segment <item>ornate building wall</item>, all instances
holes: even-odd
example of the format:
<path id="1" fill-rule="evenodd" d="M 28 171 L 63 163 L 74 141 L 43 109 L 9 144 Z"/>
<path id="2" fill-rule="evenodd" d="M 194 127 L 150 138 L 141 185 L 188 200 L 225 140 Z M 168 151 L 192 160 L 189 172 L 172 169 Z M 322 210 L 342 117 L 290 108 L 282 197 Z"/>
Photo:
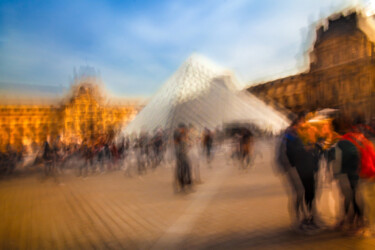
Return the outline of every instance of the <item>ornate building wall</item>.
<path id="1" fill-rule="evenodd" d="M 294 112 L 315 110 L 325 108 L 338 108 L 351 115 L 364 114 L 368 121 L 375 116 L 375 113 L 371 110 L 374 106 L 374 92 L 375 88 L 374 69 L 374 45 L 375 27 L 372 20 L 365 17 L 360 13 L 353 12 L 345 16 L 331 16 L 328 20 L 327 24 L 319 27 L 316 32 L 316 40 L 310 54 L 310 65 L 309 70 L 305 73 L 255 85 L 248 90 L 261 98 L 285 107 Z"/>
<path id="2" fill-rule="evenodd" d="M 80 142 L 84 140 L 94 140 L 102 136 L 108 135 L 126 125 L 136 114 L 139 110 L 140 106 L 134 103 L 118 104 L 108 104 L 100 94 L 100 90 L 97 85 L 89 84 L 80 84 L 73 87 L 73 94 L 66 100 L 60 101 L 60 104 L 52 105 L 22 105 L 0 104 L 0 150 L 5 151 L 8 144 L 20 151 L 22 145 L 41 144 L 49 137 L 55 138 L 59 135 L 64 142 Z"/>

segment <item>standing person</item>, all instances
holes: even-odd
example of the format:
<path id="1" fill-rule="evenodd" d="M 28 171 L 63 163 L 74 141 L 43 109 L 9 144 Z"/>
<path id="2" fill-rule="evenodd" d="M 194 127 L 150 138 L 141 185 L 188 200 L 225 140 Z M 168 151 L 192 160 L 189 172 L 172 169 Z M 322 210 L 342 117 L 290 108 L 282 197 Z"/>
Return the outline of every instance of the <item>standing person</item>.
<path id="1" fill-rule="evenodd" d="M 112 155 L 110 147 L 110 140 L 107 138 L 105 141 L 103 149 L 104 157 L 104 169 L 107 170 L 107 171 L 112 169 Z"/>
<path id="2" fill-rule="evenodd" d="M 44 164 L 45 170 L 45 176 L 49 176 L 52 172 L 53 164 L 53 151 L 47 139 L 44 144 L 43 149 L 43 154 L 42 156 Z"/>
<path id="3" fill-rule="evenodd" d="M 315 197 L 315 191 L 316 184 L 315 175 L 318 169 L 318 163 L 317 158 L 316 149 L 314 144 L 309 144 L 305 145 L 302 140 L 300 136 L 301 130 L 307 129 L 304 126 L 305 121 L 304 114 L 299 114 L 297 123 L 291 128 L 291 132 L 288 136 L 288 139 L 286 143 L 286 151 L 288 159 L 292 167 L 295 167 L 304 189 L 304 199 L 307 210 L 305 216 L 299 228 L 303 230 L 308 229 L 317 229 L 318 225 L 316 224 L 314 207 Z M 312 136 L 310 133 L 308 136 Z"/>
<path id="4" fill-rule="evenodd" d="M 62 172 L 62 161 L 61 150 L 62 144 L 60 140 L 60 139 L 59 135 L 53 142 L 51 146 L 52 152 L 53 157 L 52 162 L 54 170 L 54 171 L 58 171 Z"/>
<path id="5" fill-rule="evenodd" d="M 92 151 L 90 146 L 89 146 L 87 141 L 85 141 L 82 143 L 81 150 L 81 157 L 83 158 L 84 162 L 83 161 L 79 169 L 79 176 L 87 176 L 90 166 L 92 166 Z"/>
<path id="6" fill-rule="evenodd" d="M 208 164 L 210 165 L 212 158 L 212 151 L 213 139 L 213 135 L 211 131 L 207 128 L 205 128 L 203 134 L 203 148 L 206 158 Z"/>
<path id="7" fill-rule="evenodd" d="M 359 202 L 361 199 L 361 193 L 358 192 L 360 157 L 360 153 L 357 149 L 351 138 L 351 132 L 348 133 L 349 126 L 348 121 L 341 117 L 334 119 L 332 125 L 334 130 L 337 134 L 337 143 L 331 148 L 329 153 L 332 157 L 333 163 L 332 165 L 335 178 L 338 180 L 341 192 L 344 198 L 344 213 L 340 221 L 337 226 L 337 229 L 341 229 L 348 230 L 352 233 L 356 233 L 364 228 L 363 206 Z M 352 206 L 353 213 L 349 213 Z"/>
<path id="8" fill-rule="evenodd" d="M 155 168 L 161 163 L 163 156 L 163 148 L 164 140 L 163 142 L 164 137 L 163 132 L 160 128 L 156 133 L 152 140 L 152 142 L 154 153 L 154 159 L 153 168 Z"/>
<path id="9" fill-rule="evenodd" d="M 199 147 L 200 141 L 198 132 L 197 131 L 193 125 L 189 125 L 189 137 L 188 135 L 189 142 L 189 158 L 191 161 L 191 165 L 193 174 L 193 178 L 195 183 L 201 183 L 200 170 L 200 166 Z"/>
<path id="10" fill-rule="evenodd" d="M 57 156 L 57 147 L 53 146 L 51 146 L 49 142 L 50 140 L 50 138 L 48 137 L 44 144 L 42 157 L 44 162 L 45 168 L 45 177 L 51 176 L 52 177 L 53 177 L 55 182 L 57 183 L 59 182 L 57 176 L 56 169 L 55 164 L 56 166 Z"/>
<path id="11" fill-rule="evenodd" d="M 246 169 L 249 167 L 251 160 L 251 155 L 253 140 L 253 135 L 249 129 L 243 128 L 241 132 L 240 143 L 240 160 L 242 169 Z"/>
<path id="12" fill-rule="evenodd" d="M 6 151 L 3 156 L 3 169 L 6 174 L 11 174 L 15 168 L 17 163 L 17 151 L 13 149 L 13 147 L 9 144 L 7 144 L 6 149 Z"/>
<path id="13" fill-rule="evenodd" d="M 360 168 L 359 173 L 361 188 L 363 192 L 366 207 L 363 223 L 360 219 L 356 234 L 362 234 L 365 236 L 369 236 L 374 233 L 375 209 L 373 203 L 375 196 L 375 186 L 374 182 L 375 176 L 375 149 L 371 141 L 366 138 L 364 134 L 365 126 L 362 119 L 356 118 L 353 126 L 350 133 L 346 134 L 342 137 L 352 142 L 356 147 L 360 154 Z"/>
<path id="14" fill-rule="evenodd" d="M 183 124 L 179 124 L 178 129 L 174 133 L 174 141 L 176 161 L 176 178 L 181 192 L 185 192 L 187 187 L 191 187 L 192 182 L 191 179 L 190 163 L 188 157 L 188 132 L 186 126 Z"/>
<path id="15" fill-rule="evenodd" d="M 137 158 L 138 172 L 140 175 L 146 173 L 147 162 L 148 152 L 148 143 L 147 134 L 143 132 L 141 132 L 137 141 Z"/>
<path id="16" fill-rule="evenodd" d="M 292 122 L 292 123 L 285 131 L 281 136 L 276 146 L 276 163 L 278 167 L 277 171 L 285 176 L 288 185 L 291 192 L 290 197 L 291 208 L 290 210 L 292 218 L 297 225 L 300 226 L 301 220 L 307 217 L 305 211 L 303 199 L 304 199 L 304 189 L 300 179 L 296 170 L 291 164 L 288 158 L 287 151 L 287 144 L 289 140 L 293 140 L 297 135 L 296 129 L 297 129 L 299 123 L 303 121 L 303 117 L 299 117 Z"/>

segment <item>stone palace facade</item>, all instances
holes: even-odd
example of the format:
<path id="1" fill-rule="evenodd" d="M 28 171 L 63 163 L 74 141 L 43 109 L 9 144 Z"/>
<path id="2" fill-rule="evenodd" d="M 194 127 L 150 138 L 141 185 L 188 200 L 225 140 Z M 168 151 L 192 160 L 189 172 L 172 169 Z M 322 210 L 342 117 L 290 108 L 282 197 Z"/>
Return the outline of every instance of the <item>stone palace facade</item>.
<path id="1" fill-rule="evenodd" d="M 316 29 L 316 38 L 309 56 L 309 68 L 306 72 L 251 86 L 248 90 L 265 101 L 276 106 L 286 108 L 292 112 L 311 111 L 327 108 L 337 108 L 350 115 L 362 114 L 368 122 L 375 117 L 373 109 L 375 102 L 375 42 L 375 22 L 372 17 L 367 17 L 355 10 L 345 15 L 341 14 L 333 15 L 323 24 Z"/>

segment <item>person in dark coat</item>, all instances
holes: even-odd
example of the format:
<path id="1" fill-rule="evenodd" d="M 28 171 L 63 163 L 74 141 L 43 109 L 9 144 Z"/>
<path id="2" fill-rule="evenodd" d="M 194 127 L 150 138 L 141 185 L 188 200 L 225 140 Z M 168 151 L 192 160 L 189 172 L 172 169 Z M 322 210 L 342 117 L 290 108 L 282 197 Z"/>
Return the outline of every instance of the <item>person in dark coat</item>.
<path id="1" fill-rule="evenodd" d="M 251 155 L 253 140 L 253 135 L 249 129 L 243 128 L 241 132 L 240 143 L 240 155 L 241 165 L 243 169 L 244 169 L 248 168 L 252 159 L 251 160 L 252 155 Z"/>
<path id="2" fill-rule="evenodd" d="M 317 159 L 318 155 L 316 149 L 314 145 L 304 145 L 301 138 L 298 135 L 297 131 L 299 127 L 304 123 L 304 118 L 303 114 L 300 114 L 297 122 L 291 127 L 289 132 L 287 135 L 286 150 L 287 156 L 291 166 L 295 168 L 302 183 L 304 190 L 304 199 L 307 210 L 305 217 L 302 221 L 301 227 L 307 226 L 316 228 L 318 227 L 314 218 L 314 214 L 313 207 L 315 199 L 315 183 L 316 185 L 315 175 L 318 169 L 318 161 Z"/>
<path id="3" fill-rule="evenodd" d="M 338 133 L 339 140 L 330 150 L 330 154 L 332 162 L 334 175 L 339 184 L 341 192 L 344 198 L 344 213 L 341 220 L 335 228 L 344 230 L 349 229 L 354 233 L 363 229 L 365 225 L 364 220 L 364 214 L 361 194 L 358 190 L 360 163 L 360 153 L 355 145 L 350 141 L 344 138 L 345 136 L 341 137 L 340 134 L 344 134 L 349 131 L 349 119 L 345 119 L 345 117 L 339 117 L 334 119 L 332 123 L 334 131 Z M 350 213 L 350 209 L 352 206 L 352 213 Z"/>
<path id="4" fill-rule="evenodd" d="M 176 161 L 176 177 L 181 191 L 184 192 L 186 187 L 191 187 L 192 182 L 191 178 L 191 174 L 190 163 L 188 156 L 188 132 L 186 127 L 184 124 L 180 124 L 178 128 L 174 133 L 174 141 Z"/>
<path id="5" fill-rule="evenodd" d="M 291 213 L 291 217 L 294 221 L 299 226 L 301 219 L 307 218 L 306 217 L 304 206 L 304 189 L 302 185 L 301 181 L 295 168 L 291 164 L 288 158 L 287 151 L 287 144 L 288 140 L 297 136 L 294 126 L 295 127 L 299 121 L 296 118 L 291 125 L 283 132 L 278 140 L 276 145 L 275 156 L 276 160 L 277 172 L 283 175 L 287 183 L 288 188 L 291 207 L 290 211 Z"/>
<path id="6" fill-rule="evenodd" d="M 46 140 L 43 146 L 43 151 L 42 158 L 44 163 L 45 169 L 45 175 L 47 176 L 51 174 L 53 167 L 53 150 L 48 141 L 49 140 Z"/>
<path id="7" fill-rule="evenodd" d="M 213 135 L 211 131 L 207 128 L 205 128 L 203 134 L 203 149 L 205 153 L 208 165 L 209 163 L 210 165 L 212 158 L 212 153 L 213 139 Z"/>

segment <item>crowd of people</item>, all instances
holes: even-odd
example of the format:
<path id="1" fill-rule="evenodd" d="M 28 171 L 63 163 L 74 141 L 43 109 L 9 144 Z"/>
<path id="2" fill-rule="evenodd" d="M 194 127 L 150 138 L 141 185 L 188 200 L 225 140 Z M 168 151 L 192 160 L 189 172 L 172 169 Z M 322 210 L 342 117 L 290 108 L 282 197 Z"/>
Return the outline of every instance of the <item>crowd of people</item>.
<path id="1" fill-rule="evenodd" d="M 375 198 L 375 149 L 370 140 L 375 134 L 369 126 L 364 125 L 364 121 L 360 117 L 353 119 L 340 113 L 329 116 L 316 113 L 303 114 L 301 113 L 281 135 L 276 148 L 277 165 L 285 178 L 292 193 L 291 209 L 296 228 L 299 232 L 315 233 L 328 225 L 318 212 L 317 189 L 324 182 L 336 183 L 341 195 L 336 201 L 340 208 L 335 218 L 334 229 L 339 230 L 351 235 L 364 235 L 369 233 L 371 222 L 375 216 L 371 215 L 375 209 L 369 210 L 368 197 Z M 151 134 L 143 132 L 136 136 L 101 137 L 96 140 L 84 140 L 80 143 L 65 143 L 59 138 L 48 138 L 38 150 L 28 167 L 42 166 L 44 176 L 56 178 L 67 169 L 74 169 L 77 175 L 85 177 L 89 175 L 115 170 L 123 170 L 127 176 L 142 175 L 163 165 L 169 167 L 173 166 L 175 175 L 174 190 L 178 193 L 188 193 L 194 190 L 192 185 L 201 183 L 200 167 L 203 163 L 209 168 L 214 167 L 213 160 L 216 152 L 225 147 L 227 154 L 242 171 L 251 168 L 255 158 L 254 147 L 254 133 L 247 127 L 236 126 L 226 130 L 212 130 L 205 128 L 200 132 L 192 125 L 187 126 L 181 123 L 173 132 L 157 129 Z M 27 151 L 14 151 L 10 145 L 0 156 L 0 175 L 10 175 L 19 163 L 24 160 Z"/>
<path id="2" fill-rule="evenodd" d="M 317 197 L 317 187 L 324 181 L 336 183 L 341 195 L 336 201 L 339 208 L 335 217 L 334 228 L 350 235 L 365 235 L 371 232 L 370 228 L 372 216 L 372 212 L 367 196 L 367 203 L 364 193 L 373 197 L 374 186 L 371 181 L 375 178 L 375 152 L 374 147 L 369 138 L 374 135 L 372 129 L 364 124 L 364 120 L 359 117 L 354 119 L 338 113 L 330 117 L 313 114 L 300 114 L 286 130 L 282 135 L 277 147 L 277 163 L 284 174 L 292 192 L 292 214 L 298 231 L 308 233 L 315 233 L 327 225 L 318 214 Z M 318 174 L 325 177 L 320 179 Z"/>
<path id="3" fill-rule="evenodd" d="M 66 145 L 58 139 L 53 140 L 47 139 L 44 144 L 34 162 L 34 165 L 44 165 L 45 176 L 54 175 L 68 168 L 75 168 L 79 176 L 87 176 L 91 174 L 123 169 L 129 170 L 129 164 L 136 164 L 130 161 L 136 158 L 137 172 L 143 174 L 150 168 L 155 168 L 162 163 L 165 150 L 165 137 L 163 131 L 159 130 L 152 137 L 142 132 L 139 137 L 131 139 L 127 137 L 122 137 L 115 139 L 104 138 L 94 141 L 84 140 L 80 143 Z M 128 170 L 126 174 L 131 174 Z"/>
<path id="4" fill-rule="evenodd" d="M 90 175 L 116 170 L 123 170 L 126 176 L 143 175 L 163 165 L 169 167 L 175 167 L 176 191 L 183 192 L 194 183 L 201 183 L 200 167 L 203 163 L 211 169 L 215 151 L 219 150 L 228 140 L 232 146 L 231 158 L 237 161 L 240 168 L 249 168 L 252 143 L 252 134 L 249 129 L 242 128 L 233 133 L 223 130 L 212 130 L 205 128 L 201 131 L 190 125 L 181 124 L 173 131 L 167 131 L 157 128 L 153 134 L 142 132 L 137 135 L 121 136 L 102 136 L 94 140 L 84 140 L 79 143 L 65 142 L 59 137 L 47 137 L 42 146 L 34 145 L 27 150 L 15 151 L 10 145 L 6 151 L 0 154 L 1 176 L 9 175 L 18 165 L 20 169 L 43 169 L 43 176 L 56 178 L 67 170 L 72 170 L 79 176 L 86 177 Z"/>
<path id="5" fill-rule="evenodd" d="M 23 152 L 14 150 L 9 144 L 4 152 L 0 151 L 0 175 L 7 175 L 12 174 L 17 165 L 22 159 Z"/>

